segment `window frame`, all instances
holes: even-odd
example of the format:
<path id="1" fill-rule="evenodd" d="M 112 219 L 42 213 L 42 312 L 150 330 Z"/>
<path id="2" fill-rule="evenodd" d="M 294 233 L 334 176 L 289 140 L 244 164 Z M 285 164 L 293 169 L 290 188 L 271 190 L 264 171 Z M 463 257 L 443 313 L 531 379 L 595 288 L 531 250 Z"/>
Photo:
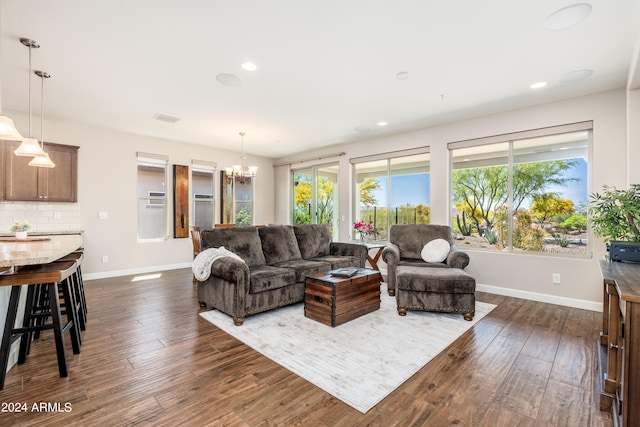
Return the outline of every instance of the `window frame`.
<path id="1" fill-rule="evenodd" d="M 168 201 L 167 197 L 168 179 L 168 168 L 169 160 L 168 156 L 150 153 L 136 152 L 137 201 L 138 205 L 137 216 L 137 238 L 138 242 L 155 242 L 168 240 Z M 148 238 L 141 237 L 141 229 L 140 225 L 143 221 L 143 205 L 146 208 L 152 208 L 155 210 L 162 209 L 162 236 Z M 141 182 L 140 167 L 145 166 L 157 168 L 163 170 L 162 186 L 164 187 L 164 191 L 156 190 L 148 190 L 142 191 L 147 195 L 141 195 Z"/>
<path id="2" fill-rule="evenodd" d="M 203 228 L 207 228 L 200 225 L 196 220 L 196 214 L 198 210 L 196 208 L 196 203 L 210 202 L 211 206 L 211 227 L 213 227 L 215 223 L 216 201 L 216 196 L 215 192 L 216 186 L 216 175 L 217 163 L 203 160 L 193 159 L 191 161 L 190 176 L 191 200 L 192 212 L 191 224 Z M 196 186 L 194 182 L 194 173 L 196 172 L 211 173 L 211 194 L 199 193 L 196 192 Z M 211 196 L 209 197 L 196 197 L 200 195 Z"/>
<path id="3" fill-rule="evenodd" d="M 588 196 L 591 185 L 592 168 L 589 162 L 592 158 L 593 142 L 593 121 L 588 121 L 535 129 L 461 141 L 449 142 L 447 146 L 449 158 L 449 176 L 448 219 L 449 223 L 453 228 L 454 196 L 454 185 L 453 181 L 454 171 L 463 169 L 454 167 L 454 150 L 503 144 L 507 144 L 508 148 L 507 161 L 505 165 L 508 175 L 508 182 L 507 186 L 508 196 L 507 202 L 508 240 L 507 245 L 504 250 L 491 250 L 479 248 L 465 248 L 472 250 L 489 251 L 495 253 L 506 252 L 510 254 L 541 255 L 545 256 L 587 259 L 592 256 L 592 233 L 588 227 L 586 231 L 588 235 L 586 251 L 582 254 L 557 253 L 549 251 L 524 250 L 516 249 L 513 244 L 514 222 L 513 198 L 514 192 L 514 173 L 516 165 L 530 163 L 516 160 L 517 156 L 514 152 L 514 146 L 523 141 L 581 132 L 587 132 L 586 141 L 586 190 Z M 564 156 L 553 156 L 545 160 L 561 160 Z M 496 166 L 503 163 L 497 162 Z"/>
<path id="4" fill-rule="evenodd" d="M 431 175 L 431 165 L 430 146 L 424 146 L 411 149 L 389 152 L 366 156 L 351 158 L 349 161 L 351 165 L 352 179 L 352 191 L 354 196 L 352 198 L 352 217 L 354 221 L 360 220 L 360 210 L 358 193 L 357 170 L 358 165 L 378 161 L 382 161 L 386 162 L 386 171 L 387 185 L 385 197 L 386 197 L 386 205 L 385 209 L 387 218 L 387 226 L 383 233 L 384 238 L 378 240 L 378 229 L 374 232 L 373 241 L 387 241 L 392 223 L 392 208 L 391 204 L 392 196 L 392 190 L 391 179 L 394 175 L 393 159 L 407 158 L 407 157 L 423 155 L 427 156 L 426 172 L 429 176 L 429 184 Z M 350 231 L 353 237 L 353 226 Z M 428 204 L 429 209 L 431 204 L 429 199 Z"/>

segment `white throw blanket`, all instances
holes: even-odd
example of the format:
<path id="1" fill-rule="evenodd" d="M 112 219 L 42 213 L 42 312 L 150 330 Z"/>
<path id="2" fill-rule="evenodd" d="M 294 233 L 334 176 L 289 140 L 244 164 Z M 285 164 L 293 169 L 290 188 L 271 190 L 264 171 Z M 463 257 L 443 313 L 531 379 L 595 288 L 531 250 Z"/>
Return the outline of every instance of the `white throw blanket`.
<path id="1" fill-rule="evenodd" d="M 198 281 L 206 281 L 210 276 L 212 264 L 217 260 L 224 257 L 230 257 L 238 260 L 244 262 L 241 257 L 222 246 L 218 248 L 209 248 L 199 253 L 193 261 L 192 266 L 192 270 L 195 277 Z"/>

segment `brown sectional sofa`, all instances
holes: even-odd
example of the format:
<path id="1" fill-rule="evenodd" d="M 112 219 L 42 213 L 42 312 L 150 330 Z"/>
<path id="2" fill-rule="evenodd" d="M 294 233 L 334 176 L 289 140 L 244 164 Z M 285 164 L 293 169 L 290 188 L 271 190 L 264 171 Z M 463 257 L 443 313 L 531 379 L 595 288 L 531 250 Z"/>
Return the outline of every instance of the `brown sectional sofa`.
<path id="1" fill-rule="evenodd" d="M 213 263 L 210 276 L 206 281 L 197 283 L 197 295 L 200 302 L 208 307 L 217 309 L 231 316 L 235 325 L 242 325 L 244 317 L 304 300 L 305 277 L 310 274 L 324 272 L 337 268 L 353 266 L 364 268 L 368 249 L 363 245 L 348 243 L 332 242 L 329 228 L 324 225 L 309 224 L 293 226 L 243 227 L 210 229 L 202 231 L 202 250 L 223 246 L 241 257 L 244 262 L 228 257 L 222 258 Z"/>

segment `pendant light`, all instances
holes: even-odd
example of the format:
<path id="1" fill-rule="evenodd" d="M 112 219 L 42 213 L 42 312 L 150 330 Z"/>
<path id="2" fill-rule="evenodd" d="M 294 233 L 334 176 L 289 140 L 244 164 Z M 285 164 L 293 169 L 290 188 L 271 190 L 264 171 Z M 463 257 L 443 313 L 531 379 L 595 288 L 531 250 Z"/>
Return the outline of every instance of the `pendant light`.
<path id="1" fill-rule="evenodd" d="M 7 116 L 0 113 L 0 140 L 21 141 L 25 138 L 18 132 L 15 126 L 12 119 Z"/>
<path id="2" fill-rule="evenodd" d="M 44 109 L 44 79 L 52 77 L 47 73 L 43 71 L 37 70 L 34 73 L 41 78 L 41 138 L 43 154 L 34 156 L 33 159 L 29 162 L 29 166 L 41 167 L 48 168 L 52 168 L 56 166 L 51 160 L 48 153 L 44 152 L 44 146 L 43 125 L 44 117 L 43 113 Z"/>
<path id="3" fill-rule="evenodd" d="M 29 111 L 29 137 L 23 139 L 21 145 L 13 152 L 17 156 L 27 156 L 44 155 L 44 152 L 36 139 L 32 137 L 31 118 L 31 52 L 32 48 L 40 48 L 38 43 L 30 39 L 21 37 L 20 42 L 29 48 L 29 97 L 28 101 Z"/>

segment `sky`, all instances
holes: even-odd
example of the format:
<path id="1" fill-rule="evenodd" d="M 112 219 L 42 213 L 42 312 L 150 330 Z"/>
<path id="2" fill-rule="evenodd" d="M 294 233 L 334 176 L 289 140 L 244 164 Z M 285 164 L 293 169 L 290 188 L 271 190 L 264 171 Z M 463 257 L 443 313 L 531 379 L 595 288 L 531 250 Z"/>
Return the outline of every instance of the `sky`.
<path id="1" fill-rule="evenodd" d="M 391 177 L 392 187 L 391 206 L 396 207 L 401 205 L 410 204 L 414 206 L 420 204 L 429 205 L 430 195 L 430 174 L 418 174 L 416 175 L 404 175 Z M 577 159 L 577 164 L 573 168 L 565 172 L 565 177 L 570 178 L 577 178 L 576 182 L 571 182 L 564 186 L 549 186 L 546 191 L 558 193 L 561 198 L 573 200 L 575 208 L 586 205 L 588 201 L 587 182 L 587 162 L 583 159 Z M 381 190 L 373 191 L 379 206 L 385 204 L 387 191 L 387 178 L 380 178 Z"/>

